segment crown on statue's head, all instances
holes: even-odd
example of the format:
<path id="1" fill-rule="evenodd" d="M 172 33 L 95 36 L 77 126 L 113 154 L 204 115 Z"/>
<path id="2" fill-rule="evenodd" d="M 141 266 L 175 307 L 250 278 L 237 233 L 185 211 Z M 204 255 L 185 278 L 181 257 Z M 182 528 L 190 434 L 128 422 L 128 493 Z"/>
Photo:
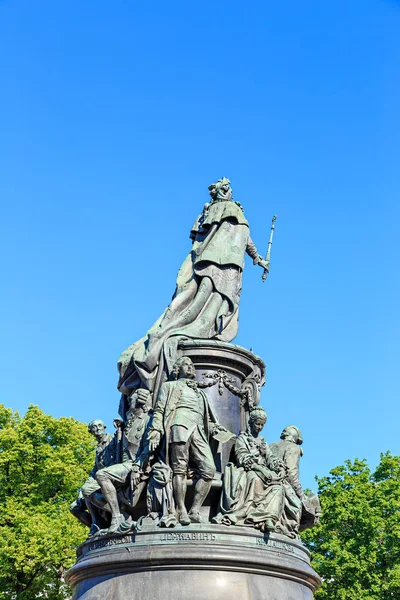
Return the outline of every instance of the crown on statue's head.
<path id="1" fill-rule="evenodd" d="M 209 192 L 211 197 L 213 201 L 232 200 L 232 191 L 230 187 L 230 179 L 223 177 L 216 182 L 208 186 Z"/>

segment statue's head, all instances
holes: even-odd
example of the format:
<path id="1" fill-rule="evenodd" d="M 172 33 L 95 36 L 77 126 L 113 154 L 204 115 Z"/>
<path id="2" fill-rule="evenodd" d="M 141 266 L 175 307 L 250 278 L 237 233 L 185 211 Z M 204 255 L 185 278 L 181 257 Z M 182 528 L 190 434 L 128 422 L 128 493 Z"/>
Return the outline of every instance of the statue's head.
<path id="1" fill-rule="evenodd" d="M 101 439 L 105 433 L 106 427 L 106 426 L 102 420 L 98 419 L 93 419 L 88 425 L 88 431 L 97 439 Z"/>
<path id="2" fill-rule="evenodd" d="M 257 437 L 263 428 L 267 420 L 267 416 L 266 412 L 262 407 L 258 406 L 250 412 L 248 428 L 251 434 L 255 437 Z"/>
<path id="3" fill-rule="evenodd" d="M 285 428 L 282 432 L 280 438 L 283 440 L 287 440 L 300 446 L 303 442 L 303 438 L 301 432 L 299 428 L 293 425 L 290 425 Z"/>
<path id="4" fill-rule="evenodd" d="M 220 179 L 214 184 L 212 184 L 208 187 L 210 195 L 212 199 L 212 202 L 225 201 L 232 201 L 232 190 L 230 186 L 230 180 L 224 177 Z"/>
<path id="5" fill-rule="evenodd" d="M 195 379 L 195 369 L 194 365 L 192 361 L 189 357 L 180 357 L 175 363 L 172 370 L 172 378 L 176 380 L 182 378 L 191 379 Z"/>

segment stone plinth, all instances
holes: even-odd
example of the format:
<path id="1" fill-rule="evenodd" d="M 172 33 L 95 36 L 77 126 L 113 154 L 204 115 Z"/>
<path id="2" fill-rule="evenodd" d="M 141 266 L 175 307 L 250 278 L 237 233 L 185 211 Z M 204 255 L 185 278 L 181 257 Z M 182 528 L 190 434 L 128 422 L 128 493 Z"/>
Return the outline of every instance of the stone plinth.
<path id="1" fill-rule="evenodd" d="M 312 600 L 314 591 L 320 586 L 320 579 L 310 566 L 309 553 L 301 543 L 279 535 L 265 535 L 248 528 L 219 526 L 207 524 L 185 526 L 172 529 L 158 529 L 137 531 L 127 536 L 111 536 L 82 544 L 78 549 L 78 561 L 67 575 L 67 580 L 74 589 L 73 600 L 125 600 L 130 597 L 139 600 L 274 600 Z"/>

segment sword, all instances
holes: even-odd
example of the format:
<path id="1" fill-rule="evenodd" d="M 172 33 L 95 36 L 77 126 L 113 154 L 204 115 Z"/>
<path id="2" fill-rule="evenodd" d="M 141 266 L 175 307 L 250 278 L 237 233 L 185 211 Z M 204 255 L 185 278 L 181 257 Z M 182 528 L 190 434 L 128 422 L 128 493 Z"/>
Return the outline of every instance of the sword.
<path id="1" fill-rule="evenodd" d="M 272 247 L 273 236 L 275 228 L 275 222 L 277 217 L 275 214 L 272 219 L 272 223 L 271 227 L 270 236 L 267 249 L 265 260 L 269 266 L 270 261 L 271 245 Z M 268 274 L 268 270 L 266 269 L 265 268 L 262 276 L 262 280 L 264 283 L 266 279 Z"/>

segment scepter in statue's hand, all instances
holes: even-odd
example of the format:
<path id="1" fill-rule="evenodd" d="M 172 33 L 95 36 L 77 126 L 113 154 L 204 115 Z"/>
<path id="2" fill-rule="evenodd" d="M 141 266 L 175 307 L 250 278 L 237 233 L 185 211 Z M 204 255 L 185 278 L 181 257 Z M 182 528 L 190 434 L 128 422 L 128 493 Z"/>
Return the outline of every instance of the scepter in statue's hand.
<path id="1" fill-rule="evenodd" d="M 264 270 L 262 277 L 262 281 L 265 282 L 266 279 L 269 272 L 270 258 L 271 249 L 272 245 L 274 231 L 275 227 L 276 215 L 274 215 L 272 219 L 272 222 L 270 234 L 270 238 L 268 243 L 267 254 L 266 252 L 265 262 L 267 266 Z"/>

